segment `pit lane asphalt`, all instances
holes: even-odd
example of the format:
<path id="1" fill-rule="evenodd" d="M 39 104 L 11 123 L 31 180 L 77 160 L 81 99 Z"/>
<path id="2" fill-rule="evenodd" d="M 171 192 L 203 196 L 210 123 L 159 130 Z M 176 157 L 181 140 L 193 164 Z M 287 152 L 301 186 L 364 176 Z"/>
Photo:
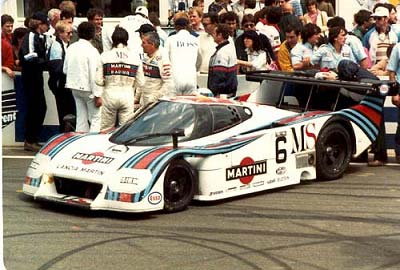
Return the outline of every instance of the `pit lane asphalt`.
<path id="1" fill-rule="evenodd" d="M 239 270 L 256 269 L 303 269 L 307 270 L 322 269 L 354 270 L 361 269 L 400 269 L 400 166 L 392 164 L 375 168 L 352 163 L 343 179 L 327 182 L 307 182 L 299 185 L 216 203 L 194 203 L 185 211 L 172 214 L 155 213 L 149 214 L 131 214 L 104 212 L 91 212 L 35 202 L 23 195 L 21 189 L 27 166 L 31 160 L 26 153 L 18 158 L 10 158 L 8 152 L 3 150 L 3 259 L 7 270 L 40 269 L 145 269 L 231 269 Z"/>

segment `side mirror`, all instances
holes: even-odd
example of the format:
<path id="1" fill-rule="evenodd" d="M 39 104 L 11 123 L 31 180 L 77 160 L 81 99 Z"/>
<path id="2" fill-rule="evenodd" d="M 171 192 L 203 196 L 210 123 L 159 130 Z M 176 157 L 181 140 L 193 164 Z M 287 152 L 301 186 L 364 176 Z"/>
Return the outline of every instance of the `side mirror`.
<path id="1" fill-rule="evenodd" d="M 183 129 L 174 129 L 171 133 L 173 141 L 173 147 L 175 150 L 178 146 L 178 137 L 181 136 L 185 136 L 185 133 Z"/>

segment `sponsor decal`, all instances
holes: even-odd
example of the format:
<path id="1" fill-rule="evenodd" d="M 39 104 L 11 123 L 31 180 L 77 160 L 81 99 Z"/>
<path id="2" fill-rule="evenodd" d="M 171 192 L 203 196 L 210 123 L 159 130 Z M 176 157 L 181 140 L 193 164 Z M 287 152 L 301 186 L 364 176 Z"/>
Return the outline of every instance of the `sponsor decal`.
<path id="1" fill-rule="evenodd" d="M 276 173 L 277 175 L 281 175 L 286 173 L 286 167 L 280 167 L 276 169 Z"/>
<path id="2" fill-rule="evenodd" d="M 280 182 L 289 180 L 289 176 L 281 176 L 283 177 L 279 177 L 271 179 L 267 181 L 267 184 L 272 184 L 276 182 Z"/>
<path id="3" fill-rule="evenodd" d="M 253 187 L 256 187 L 264 185 L 264 181 L 260 181 L 253 183 Z"/>
<path id="4" fill-rule="evenodd" d="M 240 188 L 240 190 L 242 190 L 250 188 L 250 185 L 246 184 L 245 185 L 241 185 Z"/>
<path id="5" fill-rule="evenodd" d="M 94 163 L 109 164 L 115 159 L 111 157 L 104 156 L 104 153 L 100 152 L 90 153 L 92 154 L 83 153 L 77 152 L 79 153 L 74 154 L 72 158 L 72 159 L 81 160 L 84 165 L 89 165 Z"/>
<path id="6" fill-rule="evenodd" d="M 149 194 L 148 198 L 148 202 L 153 205 L 159 204 L 162 200 L 162 196 L 161 193 L 157 192 L 152 192 L 154 193 Z"/>
<path id="7" fill-rule="evenodd" d="M 315 123 L 309 123 L 304 125 L 293 127 L 290 130 L 289 135 L 276 134 L 275 149 L 276 147 L 276 161 L 278 164 L 285 163 L 288 156 L 288 152 L 292 154 L 309 150 L 314 149 L 316 142 L 317 138 L 316 133 Z M 292 140 L 292 145 L 288 147 L 288 136 L 291 136 Z"/>
<path id="8" fill-rule="evenodd" d="M 132 77 L 135 77 L 137 73 L 138 67 L 137 65 L 133 65 L 121 63 L 107 63 L 103 65 L 103 70 L 104 76 L 116 75 Z M 124 58 L 124 54 L 119 57 Z"/>
<path id="9" fill-rule="evenodd" d="M 284 176 L 276 178 L 277 182 L 285 181 L 289 180 L 289 176 Z"/>
<path id="10" fill-rule="evenodd" d="M 120 183 L 123 184 L 127 184 L 138 185 L 138 178 L 136 177 L 121 177 Z"/>
<path id="11" fill-rule="evenodd" d="M 210 192 L 209 196 L 218 195 L 223 193 L 223 191 L 222 190 L 218 191 Z"/>
<path id="12" fill-rule="evenodd" d="M 228 192 L 236 191 L 237 189 L 237 187 L 230 187 L 232 188 L 228 188 L 227 191 Z"/>
<path id="13" fill-rule="evenodd" d="M 113 145 L 115 146 L 111 146 L 107 151 L 108 151 L 114 154 L 122 154 L 127 152 L 128 151 L 128 147 L 124 145 Z"/>
<path id="14" fill-rule="evenodd" d="M 17 106 L 16 101 L 16 93 L 15 89 L 10 89 L 12 90 L 3 90 L 2 93 L 2 128 L 4 128 L 10 124 L 16 121 Z"/>
<path id="15" fill-rule="evenodd" d="M 267 164 L 266 160 L 258 161 L 255 162 L 252 158 L 248 157 L 245 157 L 241 162 L 239 166 L 237 166 L 226 169 L 226 180 L 229 181 L 237 179 L 240 179 L 240 182 L 244 184 L 249 184 L 253 179 L 255 175 L 258 175 L 267 173 Z"/>
<path id="16" fill-rule="evenodd" d="M 104 172 L 100 170 L 94 169 L 85 168 L 81 168 L 77 166 L 69 165 L 59 164 L 61 165 L 57 165 L 56 169 L 66 170 L 71 171 L 76 171 L 83 172 L 91 174 L 95 174 L 100 176 L 104 175 Z"/>
<path id="17" fill-rule="evenodd" d="M 267 184 L 271 184 L 276 182 L 276 180 L 275 179 L 271 179 L 267 181 Z"/>

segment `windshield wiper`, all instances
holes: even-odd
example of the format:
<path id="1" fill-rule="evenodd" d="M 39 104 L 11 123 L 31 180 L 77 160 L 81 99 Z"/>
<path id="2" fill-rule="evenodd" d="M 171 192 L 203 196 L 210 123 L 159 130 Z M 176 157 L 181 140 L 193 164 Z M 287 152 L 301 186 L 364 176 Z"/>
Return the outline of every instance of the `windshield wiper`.
<path id="1" fill-rule="evenodd" d="M 181 136 L 185 136 L 184 130 L 182 129 L 175 129 L 170 132 L 160 133 L 154 133 L 144 134 L 133 138 L 123 143 L 125 146 L 134 144 L 135 143 L 149 138 L 167 136 L 172 136 L 173 143 L 173 147 L 176 148 L 178 147 L 178 137 Z"/>

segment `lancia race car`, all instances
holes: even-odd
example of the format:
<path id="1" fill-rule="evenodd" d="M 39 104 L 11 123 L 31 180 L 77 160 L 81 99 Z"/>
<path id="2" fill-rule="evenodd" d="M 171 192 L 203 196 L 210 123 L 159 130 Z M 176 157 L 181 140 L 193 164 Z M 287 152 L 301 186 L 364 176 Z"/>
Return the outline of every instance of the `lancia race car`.
<path id="1" fill-rule="evenodd" d="M 138 212 L 162 210 L 173 212 L 185 209 L 192 200 L 211 201 L 297 184 L 302 180 L 332 180 L 342 177 L 352 157 L 360 155 L 377 138 L 385 97 L 399 92 L 395 82 L 383 81 L 355 82 L 321 80 L 303 75 L 290 75 L 278 72 L 248 74 L 246 79 L 261 82 L 260 90 L 240 97 L 235 100 L 201 96 L 180 96 L 161 100 L 136 112 L 132 120 L 113 131 L 97 133 L 66 133 L 53 137 L 45 144 L 29 166 L 23 186 L 24 193 L 37 199 L 95 210 Z M 349 107 L 344 106 L 350 100 L 354 104 Z M 360 102 L 353 102 L 356 97 L 361 98 Z"/>

